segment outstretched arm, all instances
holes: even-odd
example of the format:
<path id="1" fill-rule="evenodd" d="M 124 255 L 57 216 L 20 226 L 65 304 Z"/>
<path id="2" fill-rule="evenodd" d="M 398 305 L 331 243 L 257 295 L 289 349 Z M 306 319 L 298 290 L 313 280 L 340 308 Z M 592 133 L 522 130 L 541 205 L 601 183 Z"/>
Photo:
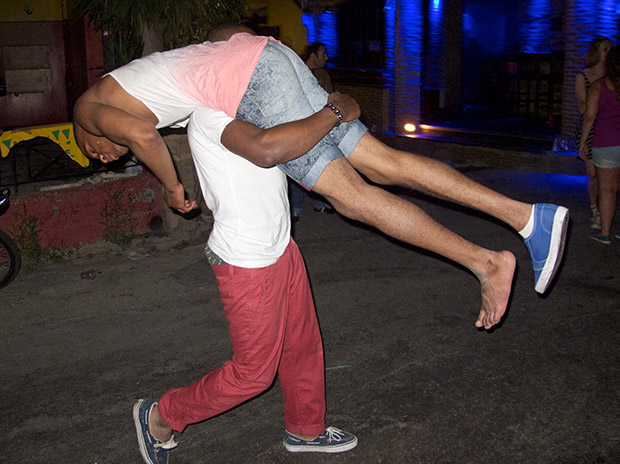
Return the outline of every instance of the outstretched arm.
<path id="1" fill-rule="evenodd" d="M 226 148 L 261 167 L 269 167 L 298 158 L 307 152 L 337 124 L 338 119 L 334 112 L 328 108 L 324 108 L 306 119 L 293 122 L 286 123 L 267 129 L 260 128 L 250 123 L 238 120 L 231 121 L 222 134 L 221 141 Z M 344 122 L 352 121 L 360 116 L 359 104 L 351 97 L 337 92 L 329 95 L 328 102 L 332 104 L 342 113 Z"/>
<path id="2" fill-rule="evenodd" d="M 117 108 L 97 102 L 87 101 L 81 101 L 76 104 L 74 121 L 76 137 L 78 144 L 84 153 L 91 157 L 97 158 L 104 162 L 112 161 L 119 157 L 119 150 L 110 149 L 111 144 L 104 140 L 91 141 L 90 139 L 104 138 L 118 145 L 129 148 L 136 157 L 149 168 L 162 184 L 165 190 L 165 197 L 167 205 L 185 214 L 196 207 L 196 203 L 185 199 L 183 186 L 179 181 L 168 149 L 153 122 L 136 116 Z"/>
<path id="3" fill-rule="evenodd" d="M 133 114 L 113 106 L 102 103 L 96 99 L 81 98 L 77 103 L 74 110 L 74 121 L 76 137 L 79 146 L 87 155 L 107 162 L 118 158 L 120 150 L 116 149 L 105 151 L 102 146 L 110 147 L 109 141 L 121 146 L 129 148 L 138 159 L 148 167 L 164 186 L 166 202 L 172 208 L 184 213 L 196 208 L 196 203 L 185 199 L 183 186 L 179 181 L 168 149 L 156 127 L 156 122 Z M 291 160 L 303 155 L 331 130 L 338 121 L 337 116 L 330 110 L 325 108 L 306 119 L 281 125 L 268 129 L 262 129 L 249 123 L 235 120 L 226 129 L 222 135 L 222 142 L 230 150 L 258 165 L 266 167 Z M 347 95 L 335 93 L 330 95 L 328 101 L 339 109 L 345 122 L 356 119 L 360 114 L 359 106 L 355 100 Z M 87 142 L 89 138 L 102 139 L 100 144 Z"/>

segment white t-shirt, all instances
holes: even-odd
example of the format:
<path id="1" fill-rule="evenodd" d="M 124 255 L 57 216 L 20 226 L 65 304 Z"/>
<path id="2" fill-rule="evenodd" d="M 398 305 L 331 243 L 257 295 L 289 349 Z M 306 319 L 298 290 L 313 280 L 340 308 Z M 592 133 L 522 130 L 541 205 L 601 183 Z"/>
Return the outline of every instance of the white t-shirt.
<path id="1" fill-rule="evenodd" d="M 174 79 L 166 63 L 166 54 L 157 52 L 133 61 L 128 64 L 108 73 L 121 85 L 125 91 L 142 102 L 158 119 L 157 129 L 172 126 L 186 126 L 189 115 L 199 105 L 182 92 L 177 85 L 172 85 Z"/>
<path id="2" fill-rule="evenodd" d="M 214 227 L 208 241 L 209 247 L 228 264 L 248 268 L 258 268 L 274 264 L 284 252 L 290 241 L 290 216 L 286 177 L 277 167 L 261 168 L 226 149 L 221 143 L 221 133 L 233 119 L 225 114 L 205 107 L 200 107 L 191 116 L 188 131 L 190 147 L 205 200 L 214 217 Z"/>

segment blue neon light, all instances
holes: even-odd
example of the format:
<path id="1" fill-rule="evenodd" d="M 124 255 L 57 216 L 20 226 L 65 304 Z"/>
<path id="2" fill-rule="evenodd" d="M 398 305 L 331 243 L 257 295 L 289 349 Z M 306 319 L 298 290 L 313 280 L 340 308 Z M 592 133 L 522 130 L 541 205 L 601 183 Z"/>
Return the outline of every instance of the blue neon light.
<path id="1" fill-rule="evenodd" d="M 549 32 L 551 29 L 551 21 L 553 10 L 551 0 L 530 0 L 526 10 L 526 15 L 527 21 L 524 22 L 521 29 L 521 42 L 523 47 L 523 51 L 527 53 L 552 53 L 551 36 Z"/>
<path id="2" fill-rule="evenodd" d="M 429 51 L 431 55 L 441 54 L 443 48 L 444 32 L 443 11 L 439 8 L 441 0 L 433 0 L 433 4 L 428 16 L 428 29 L 429 33 L 428 42 Z"/>
<path id="3" fill-rule="evenodd" d="M 317 41 L 316 36 L 315 21 L 315 17 L 308 13 L 302 13 L 302 24 L 306 27 L 307 31 L 307 42 L 310 43 Z"/>
<path id="4" fill-rule="evenodd" d="M 424 19 L 420 1 L 394 0 L 386 0 L 384 9 L 385 17 L 386 51 L 386 70 L 388 74 L 388 84 L 393 79 L 396 65 L 395 60 L 395 50 L 397 44 L 400 49 L 399 58 L 399 68 L 408 74 L 408 84 L 419 85 L 422 67 L 423 37 Z M 399 27 L 396 29 L 397 15 Z"/>
<path id="5" fill-rule="evenodd" d="M 604 36 L 610 38 L 613 42 L 617 42 L 618 38 L 618 21 L 620 21 L 620 4 L 617 0 L 585 1 L 575 2 L 574 14 L 574 18 L 577 28 L 580 32 L 580 43 L 582 43 L 582 53 L 587 53 L 589 42 L 597 36 Z"/>
<path id="6" fill-rule="evenodd" d="M 385 31 L 385 39 L 386 83 L 390 87 L 394 85 L 395 57 L 395 9 L 393 4 L 394 0 L 386 0 L 384 9 Z"/>
<path id="7" fill-rule="evenodd" d="M 421 86 L 424 45 L 424 22 L 426 14 L 423 0 L 387 0 L 384 9 L 386 44 L 386 71 L 387 83 L 390 87 L 390 112 L 394 118 L 406 118 L 410 121 L 419 121 Z M 403 127 L 398 127 L 397 132 L 401 131 Z M 395 119 L 390 124 L 395 124 Z"/>
<path id="8" fill-rule="evenodd" d="M 307 28 L 307 41 L 309 44 L 317 41 L 325 44 L 327 54 L 330 58 L 337 57 L 339 53 L 338 29 L 337 16 L 330 11 L 317 15 L 313 15 L 306 13 L 302 13 L 302 24 Z"/>

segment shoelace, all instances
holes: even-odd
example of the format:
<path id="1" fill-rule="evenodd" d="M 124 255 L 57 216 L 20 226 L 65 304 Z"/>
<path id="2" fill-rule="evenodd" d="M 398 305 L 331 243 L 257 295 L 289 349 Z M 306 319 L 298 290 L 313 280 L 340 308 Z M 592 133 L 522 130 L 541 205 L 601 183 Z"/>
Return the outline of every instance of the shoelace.
<path id="1" fill-rule="evenodd" d="M 156 441 L 153 445 L 154 448 L 160 448 L 168 450 L 171 449 L 175 448 L 178 444 L 175 440 L 173 435 L 168 441 L 164 442 L 162 442 Z"/>
<path id="2" fill-rule="evenodd" d="M 328 442 L 337 441 L 341 441 L 344 436 L 345 436 L 345 432 L 334 427 L 330 427 L 326 428 L 326 435 Z"/>

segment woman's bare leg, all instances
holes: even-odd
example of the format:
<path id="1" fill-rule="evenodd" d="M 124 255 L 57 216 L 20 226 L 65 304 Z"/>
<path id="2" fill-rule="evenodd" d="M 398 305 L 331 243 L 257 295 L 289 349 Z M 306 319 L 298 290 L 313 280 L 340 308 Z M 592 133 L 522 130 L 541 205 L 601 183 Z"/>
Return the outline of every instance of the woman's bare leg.
<path id="1" fill-rule="evenodd" d="M 599 207 L 601 218 L 601 235 L 607 236 L 610 235 L 613 218 L 615 214 L 618 188 L 618 174 L 620 168 L 613 168 L 609 169 L 596 167 L 598 179 L 599 179 Z"/>

